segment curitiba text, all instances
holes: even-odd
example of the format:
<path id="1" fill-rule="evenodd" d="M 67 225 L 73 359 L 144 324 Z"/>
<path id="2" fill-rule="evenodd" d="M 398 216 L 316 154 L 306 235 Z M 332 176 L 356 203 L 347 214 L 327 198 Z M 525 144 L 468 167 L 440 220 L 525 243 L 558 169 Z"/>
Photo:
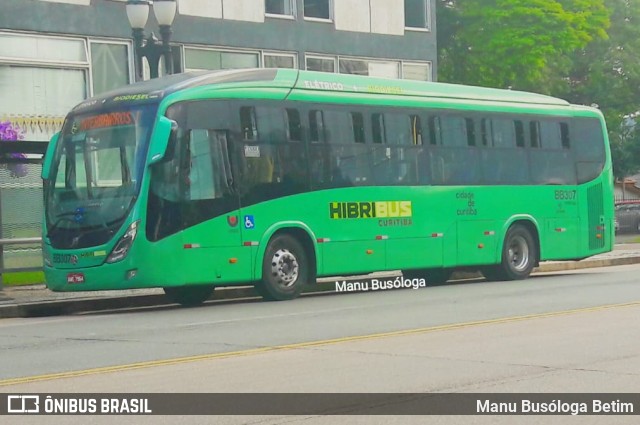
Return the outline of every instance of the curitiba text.
<path id="1" fill-rule="evenodd" d="M 371 281 L 357 282 L 349 282 L 345 281 L 341 282 L 336 282 L 336 292 L 353 292 L 370 291 L 394 289 L 409 288 L 417 289 L 426 287 L 426 279 L 406 279 L 398 276 L 396 279 L 384 280 L 372 279 Z"/>

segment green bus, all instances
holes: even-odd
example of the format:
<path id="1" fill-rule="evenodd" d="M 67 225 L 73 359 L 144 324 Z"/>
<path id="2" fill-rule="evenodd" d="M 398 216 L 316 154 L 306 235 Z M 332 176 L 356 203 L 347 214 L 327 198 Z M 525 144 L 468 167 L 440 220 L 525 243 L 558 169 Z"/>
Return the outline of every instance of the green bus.
<path id="1" fill-rule="evenodd" d="M 215 287 L 252 284 L 265 299 L 282 300 L 295 298 L 319 277 L 402 270 L 401 282 L 444 283 L 456 268 L 481 270 L 488 280 L 524 280 L 541 260 L 576 260 L 612 250 L 614 234 L 613 181 L 606 126 L 599 110 L 532 93 L 454 85 L 291 70 L 253 69 L 178 74 L 135 84 L 81 103 L 70 112 L 60 133 L 52 137 L 43 165 L 44 194 L 43 251 L 47 287 L 54 291 L 82 291 L 161 287 L 173 301 L 190 306 L 207 300 Z"/>

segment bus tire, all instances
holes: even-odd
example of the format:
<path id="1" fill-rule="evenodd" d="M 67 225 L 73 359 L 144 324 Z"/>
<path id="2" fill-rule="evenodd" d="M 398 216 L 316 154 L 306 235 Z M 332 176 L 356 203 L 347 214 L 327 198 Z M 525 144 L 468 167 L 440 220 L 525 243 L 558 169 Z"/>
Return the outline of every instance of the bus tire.
<path id="1" fill-rule="evenodd" d="M 266 301 L 279 301 L 290 300 L 298 297 L 309 280 L 310 273 L 309 264 L 305 250 L 298 240 L 287 234 L 280 234 L 272 238 L 267 246 L 263 260 L 262 271 L 262 279 L 256 283 L 256 290 Z"/>
<path id="2" fill-rule="evenodd" d="M 169 287 L 162 288 L 164 291 L 167 297 L 172 303 L 176 303 L 186 307 L 192 307 L 200 305 L 210 298 L 215 288 L 213 285 L 189 285 L 191 286 Z"/>
<path id="3" fill-rule="evenodd" d="M 432 268 L 430 269 L 408 270 L 403 271 L 403 277 L 407 279 L 425 279 L 428 286 L 435 285 L 443 284 L 448 281 L 452 274 L 453 270 L 449 268 Z"/>
<path id="4" fill-rule="evenodd" d="M 535 240 L 528 228 L 520 224 L 515 224 L 509 228 L 506 234 L 502 250 L 501 263 L 488 274 L 496 280 L 508 281 L 526 279 L 530 274 L 537 262 L 537 249 Z"/>

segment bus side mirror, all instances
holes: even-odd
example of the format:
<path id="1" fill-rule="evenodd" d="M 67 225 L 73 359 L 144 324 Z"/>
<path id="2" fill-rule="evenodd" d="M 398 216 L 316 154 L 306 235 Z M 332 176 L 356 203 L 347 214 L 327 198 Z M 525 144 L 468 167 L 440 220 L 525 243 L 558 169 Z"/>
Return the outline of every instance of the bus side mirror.
<path id="1" fill-rule="evenodd" d="M 43 158 L 43 162 L 41 174 L 41 178 L 44 180 L 49 180 L 51 177 L 51 167 L 53 159 L 54 153 L 56 149 L 60 134 L 60 132 L 53 135 L 47 147 L 45 154 Z"/>
<path id="2" fill-rule="evenodd" d="M 165 117 L 160 117 L 157 125 L 153 133 L 149 151 L 149 165 L 160 162 L 165 159 L 171 159 L 175 147 L 177 136 L 177 129 L 178 127 L 176 122 Z"/>

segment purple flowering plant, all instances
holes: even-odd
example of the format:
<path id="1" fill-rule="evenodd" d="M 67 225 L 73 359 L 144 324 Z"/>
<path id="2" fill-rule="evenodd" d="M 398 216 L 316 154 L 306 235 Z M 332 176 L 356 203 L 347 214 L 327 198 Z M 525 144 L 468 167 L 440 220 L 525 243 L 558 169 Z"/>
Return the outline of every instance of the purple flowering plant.
<path id="1" fill-rule="evenodd" d="M 0 141 L 18 141 L 24 138 L 19 127 L 13 126 L 11 122 L 7 121 L 8 122 L 0 122 Z M 12 163 L 10 164 L 0 164 L 0 167 L 9 170 L 11 177 L 15 178 L 27 176 L 27 169 L 26 164 L 18 164 Z M 8 155 L 12 158 L 26 158 L 25 154 L 13 153 Z"/>

